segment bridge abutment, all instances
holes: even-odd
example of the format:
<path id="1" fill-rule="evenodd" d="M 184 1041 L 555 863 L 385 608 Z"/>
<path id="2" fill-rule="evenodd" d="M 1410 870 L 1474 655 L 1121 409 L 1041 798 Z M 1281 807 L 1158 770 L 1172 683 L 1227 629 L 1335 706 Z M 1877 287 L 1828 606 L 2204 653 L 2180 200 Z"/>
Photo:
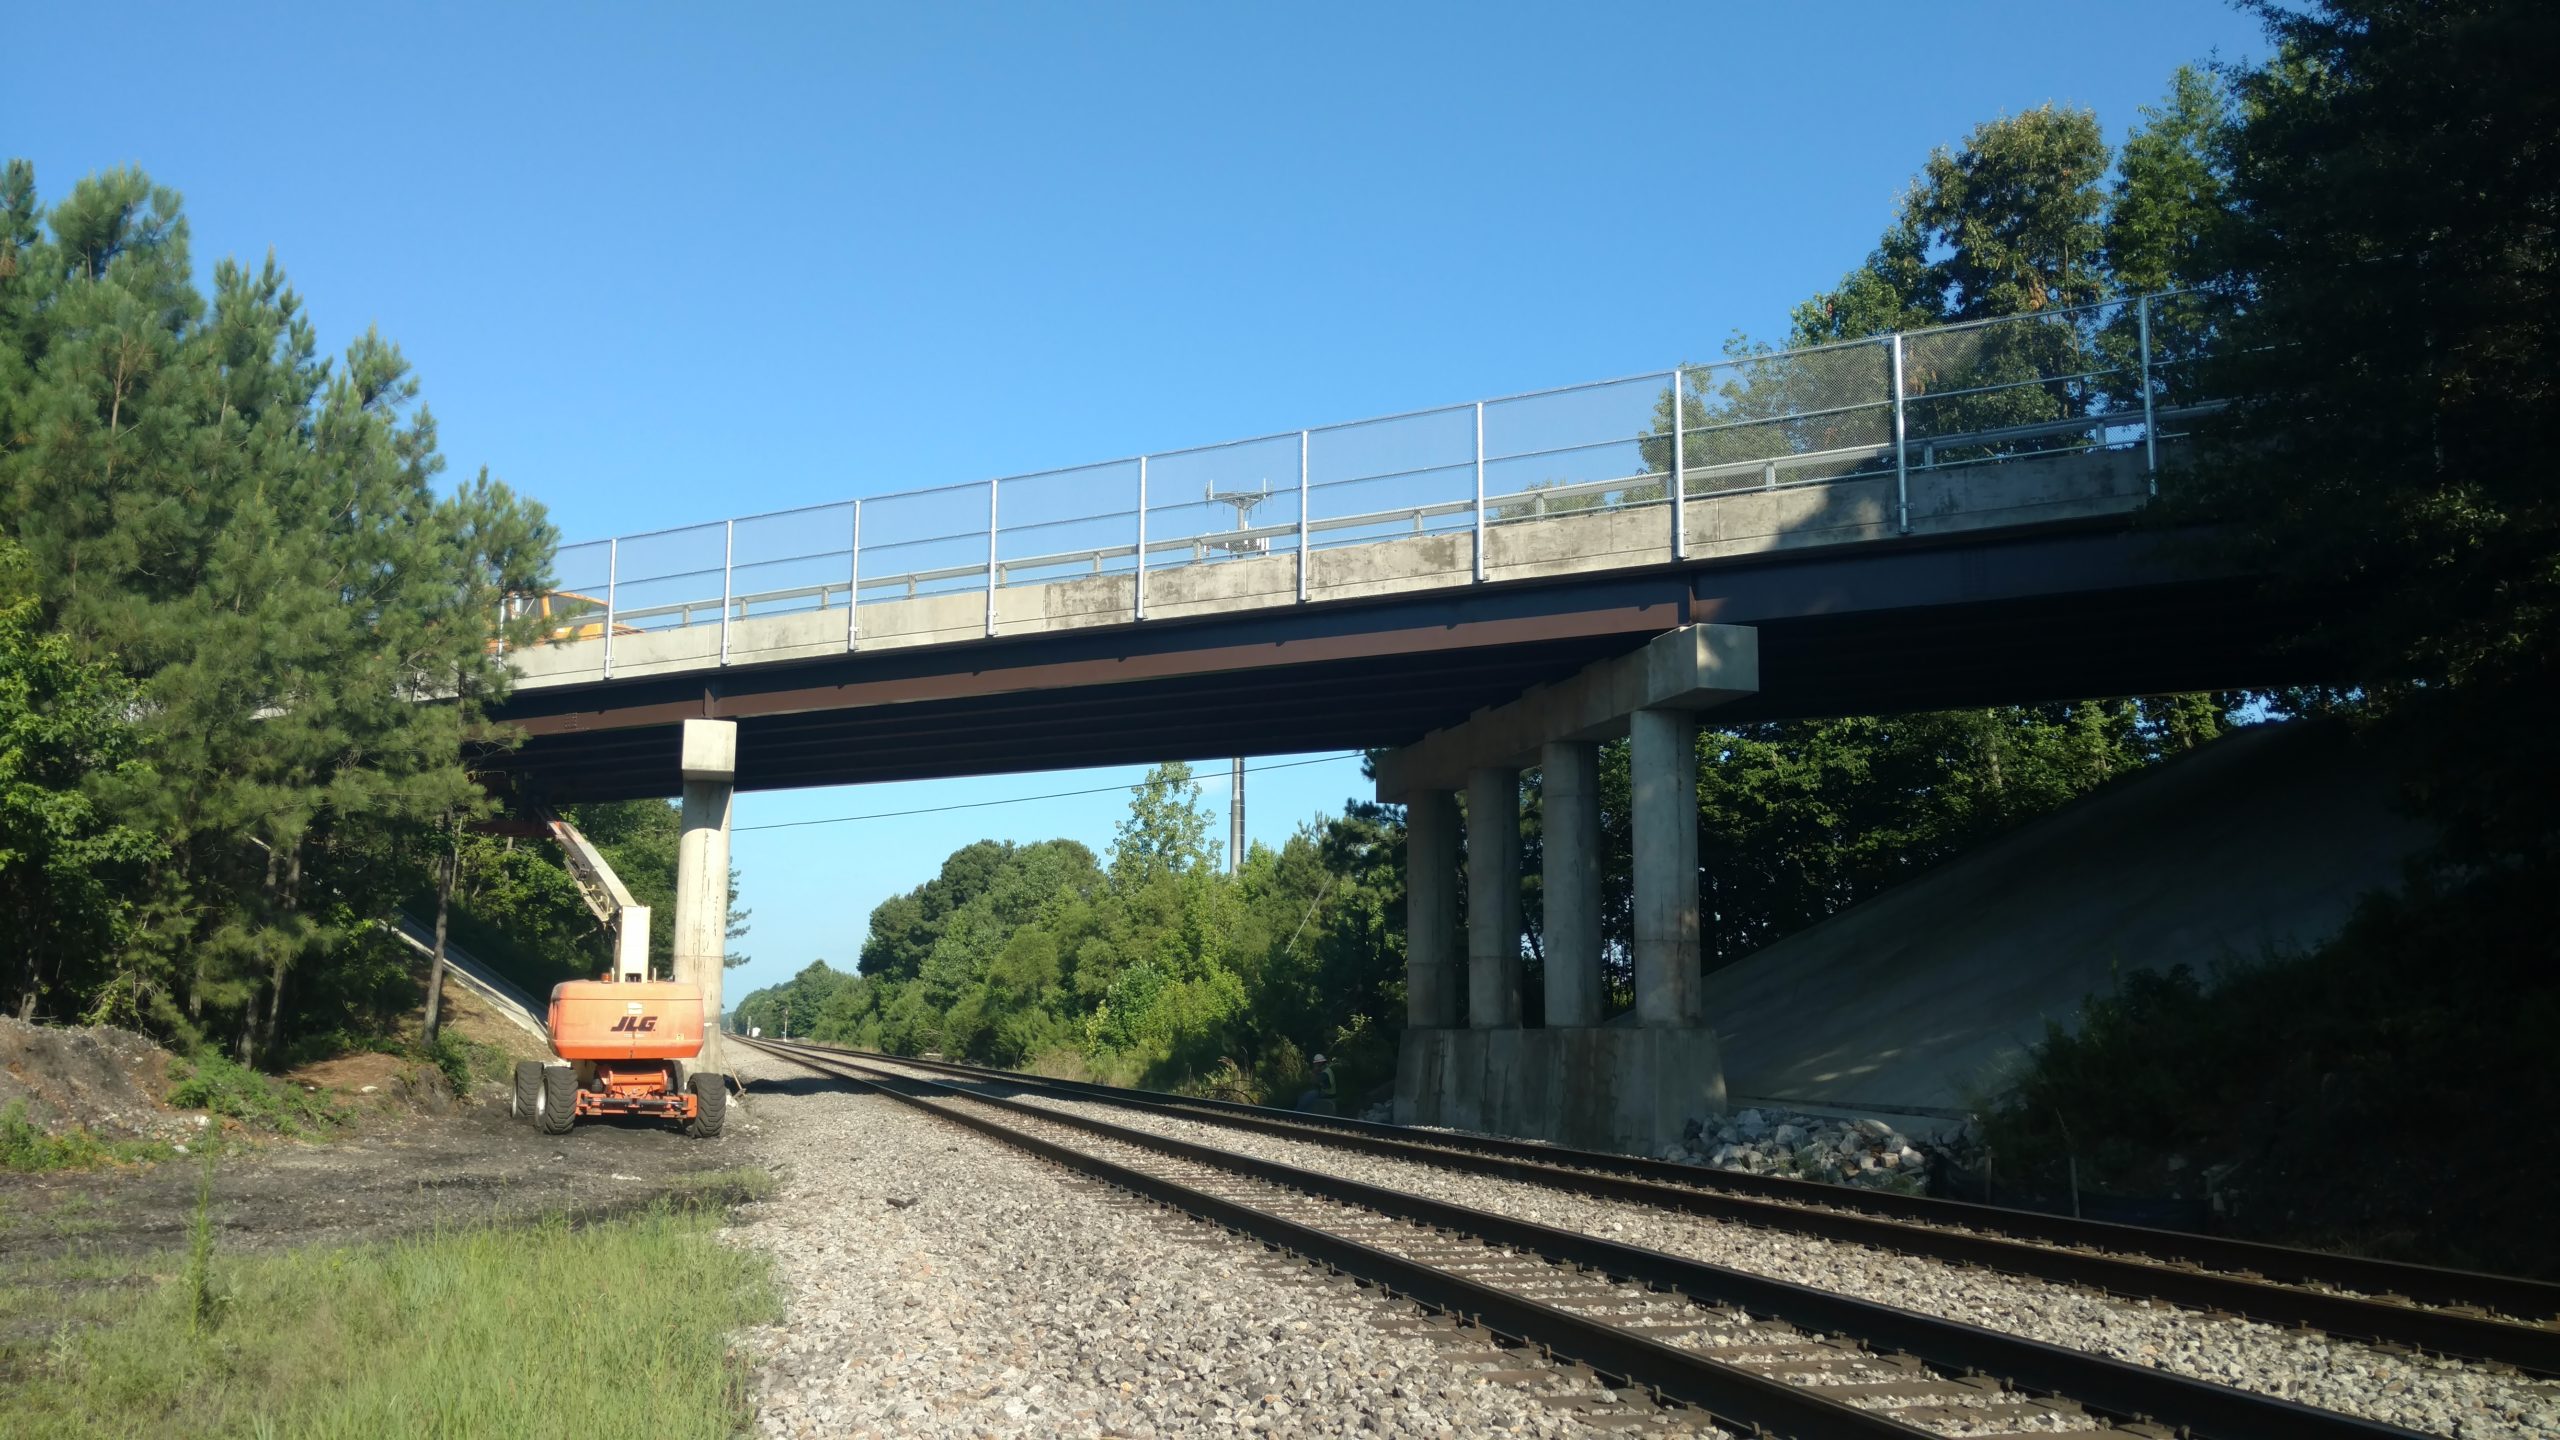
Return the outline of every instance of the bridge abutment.
<path id="1" fill-rule="evenodd" d="M 1380 794 L 1409 805 L 1409 1024 L 1400 1050 L 1394 1109 L 1398 1121 L 1494 1131 L 1601 1148 L 1650 1150 L 1726 1106 L 1718 1037 L 1703 1017 L 1696 810 L 1696 711 L 1757 690 L 1756 635 L 1733 626 L 1690 626 L 1661 635 L 1641 650 L 1479 714 L 1381 761 Z M 1629 735 L 1632 788 L 1634 1010 L 1603 1024 L 1598 743 L 1617 732 Z M 1542 870 L 1545 1025 L 1521 1025 L 1520 843 L 1517 823 L 1520 764 L 1540 766 L 1544 816 Z M 1468 1005 L 1463 1029 L 1448 998 L 1455 861 L 1451 789 L 1466 786 Z"/>

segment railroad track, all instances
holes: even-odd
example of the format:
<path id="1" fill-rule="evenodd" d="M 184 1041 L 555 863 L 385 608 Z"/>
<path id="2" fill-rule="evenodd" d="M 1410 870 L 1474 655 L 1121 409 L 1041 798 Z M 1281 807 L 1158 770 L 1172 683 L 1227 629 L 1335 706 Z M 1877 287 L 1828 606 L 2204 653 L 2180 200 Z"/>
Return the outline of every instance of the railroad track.
<path id="1" fill-rule="evenodd" d="M 791 1042 L 799 1048 L 917 1069 L 952 1077 L 1506 1179 L 1549 1185 L 1562 1191 L 1830 1240 L 1854 1243 L 2139 1299 L 2546 1376 L 2560 1376 L 2560 1285 L 1904 1195 L 1480 1136 L 1470 1136 L 1033 1076 L 950 1062 L 883 1056 Z"/>
<path id="2" fill-rule="evenodd" d="M 812 1070 L 842 1078 L 1066 1167 L 1248 1236 L 1485 1330 L 1543 1359 L 1574 1363 L 1666 1403 L 1689 1406 L 1735 1432 L 1827 1440 L 1926 1434 L 2084 1433 L 2106 1440 L 2346 1440 L 2350 1437 L 2412 1437 L 2418 1432 L 1803 1286 L 1110 1123 L 896 1069 L 913 1064 L 762 1040 L 741 1042 Z"/>

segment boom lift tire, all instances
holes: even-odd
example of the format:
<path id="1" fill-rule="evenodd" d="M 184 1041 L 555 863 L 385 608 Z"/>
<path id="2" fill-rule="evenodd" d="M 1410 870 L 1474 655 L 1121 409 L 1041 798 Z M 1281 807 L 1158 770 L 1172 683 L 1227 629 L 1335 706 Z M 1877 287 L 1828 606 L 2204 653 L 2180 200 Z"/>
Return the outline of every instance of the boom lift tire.
<path id="1" fill-rule="evenodd" d="M 728 1095 L 725 1076 L 709 1072 L 698 1072 L 690 1077 L 688 1088 L 696 1101 L 696 1117 L 687 1124 L 688 1134 L 698 1138 L 714 1138 L 720 1134 L 725 1123 L 725 1112 Z"/>
<path id="2" fill-rule="evenodd" d="M 544 1134 L 566 1134 L 574 1125 L 577 1096 L 576 1069 L 566 1065 L 543 1066 L 542 1081 L 542 1094 L 537 1122 L 538 1127 Z"/>
<path id="3" fill-rule="evenodd" d="M 519 1060 L 514 1069 L 511 1113 L 514 1118 L 529 1124 L 534 1122 L 541 1105 L 544 1066 L 537 1060 Z"/>

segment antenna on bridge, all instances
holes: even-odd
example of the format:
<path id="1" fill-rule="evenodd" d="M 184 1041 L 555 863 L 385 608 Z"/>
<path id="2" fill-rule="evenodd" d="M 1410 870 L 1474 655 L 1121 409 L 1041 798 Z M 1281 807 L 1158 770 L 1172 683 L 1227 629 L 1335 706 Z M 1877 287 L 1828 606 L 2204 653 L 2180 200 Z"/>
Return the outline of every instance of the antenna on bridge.
<path id="1" fill-rule="evenodd" d="M 1213 483 L 1204 487 L 1204 501 L 1211 503 L 1225 502 L 1236 510 L 1235 535 L 1208 540 L 1210 546 L 1236 556 L 1267 554 L 1271 546 L 1268 535 L 1251 534 L 1253 513 L 1272 498 L 1268 480 L 1265 476 L 1256 490 L 1218 491 Z M 1245 845 L 1245 808 L 1244 759 L 1239 756 L 1230 760 L 1230 805 L 1226 867 L 1230 876 L 1238 874 Z"/>
<path id="2" fill-rule="evenodd" d="M 1224 550 L 1232 555 L 1267 554 L 1271 544 L 1268 536 L 1251 534 L 1253 513 L 1273 497 L 1266 477 L 1256 490 L 1218 491 L 1213 484 L 1204 487 L 1204 501 L 1208 503 L 1226 503 L 1236 508 L 1235 534 L 1219 537 L 1204 537 L 1209 548 Z"/>

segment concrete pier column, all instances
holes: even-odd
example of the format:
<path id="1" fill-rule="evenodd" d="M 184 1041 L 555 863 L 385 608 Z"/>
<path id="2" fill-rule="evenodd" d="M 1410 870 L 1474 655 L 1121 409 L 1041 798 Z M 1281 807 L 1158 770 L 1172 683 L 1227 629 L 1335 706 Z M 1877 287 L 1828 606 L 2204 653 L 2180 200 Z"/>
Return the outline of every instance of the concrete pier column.
<path id="1" fill-rule="evenodd" d="M 1597 1026 L 1602 1018 L 1601 948 L 1601 848 L 1597 745 L 1578 742 L 1547 743 L 1540 752 L 1543 825 L 1542 895 L 1545 1022 L 1548 1027 Z"/>
<path id="2" fill-rule="evenodd" d="M 1412 795 L 1407 805 L 1408 850 L 1406 946 L 1407 950 L 1408 1026 L 1417 1029 L 1444 1029 L 1456 1026 L 1457 899 L 1456 884 L 1459 844 L 1459 818 L 1454 795 L 1446 790 L 1424 790 Z"/>
<path id="3" fill-rule="evenodd" d="M 681 747 L 682 798 L 673 935 L 673 979 L 700 986 L 705 1008 L 705 1044 L 692 1069 L 726 1074 L 720 1033 L 730 870 L 730 831 L 736 748 L 735 721 L 691 719 L 683 721 Z"/>
<path id="4" fill-rule="evenodd" d="M 1697 833 L 1695 715 L 1687 710 L 1637 709 L 1631 717 L 1633 959 L 1638 1023 L 1650 1027 L 1696 1026 L 1701 1023 L 1699 880 Z"/>
<path id="5" fill-rule="evenodd" d="M 1521 1020 L 1519 771 L 1508 768 L 1481 768 L 1468 774 L 1467 878 L 1468 882 L 1469 1024 L 1472 1029 L 1516 1028 Z"/>

